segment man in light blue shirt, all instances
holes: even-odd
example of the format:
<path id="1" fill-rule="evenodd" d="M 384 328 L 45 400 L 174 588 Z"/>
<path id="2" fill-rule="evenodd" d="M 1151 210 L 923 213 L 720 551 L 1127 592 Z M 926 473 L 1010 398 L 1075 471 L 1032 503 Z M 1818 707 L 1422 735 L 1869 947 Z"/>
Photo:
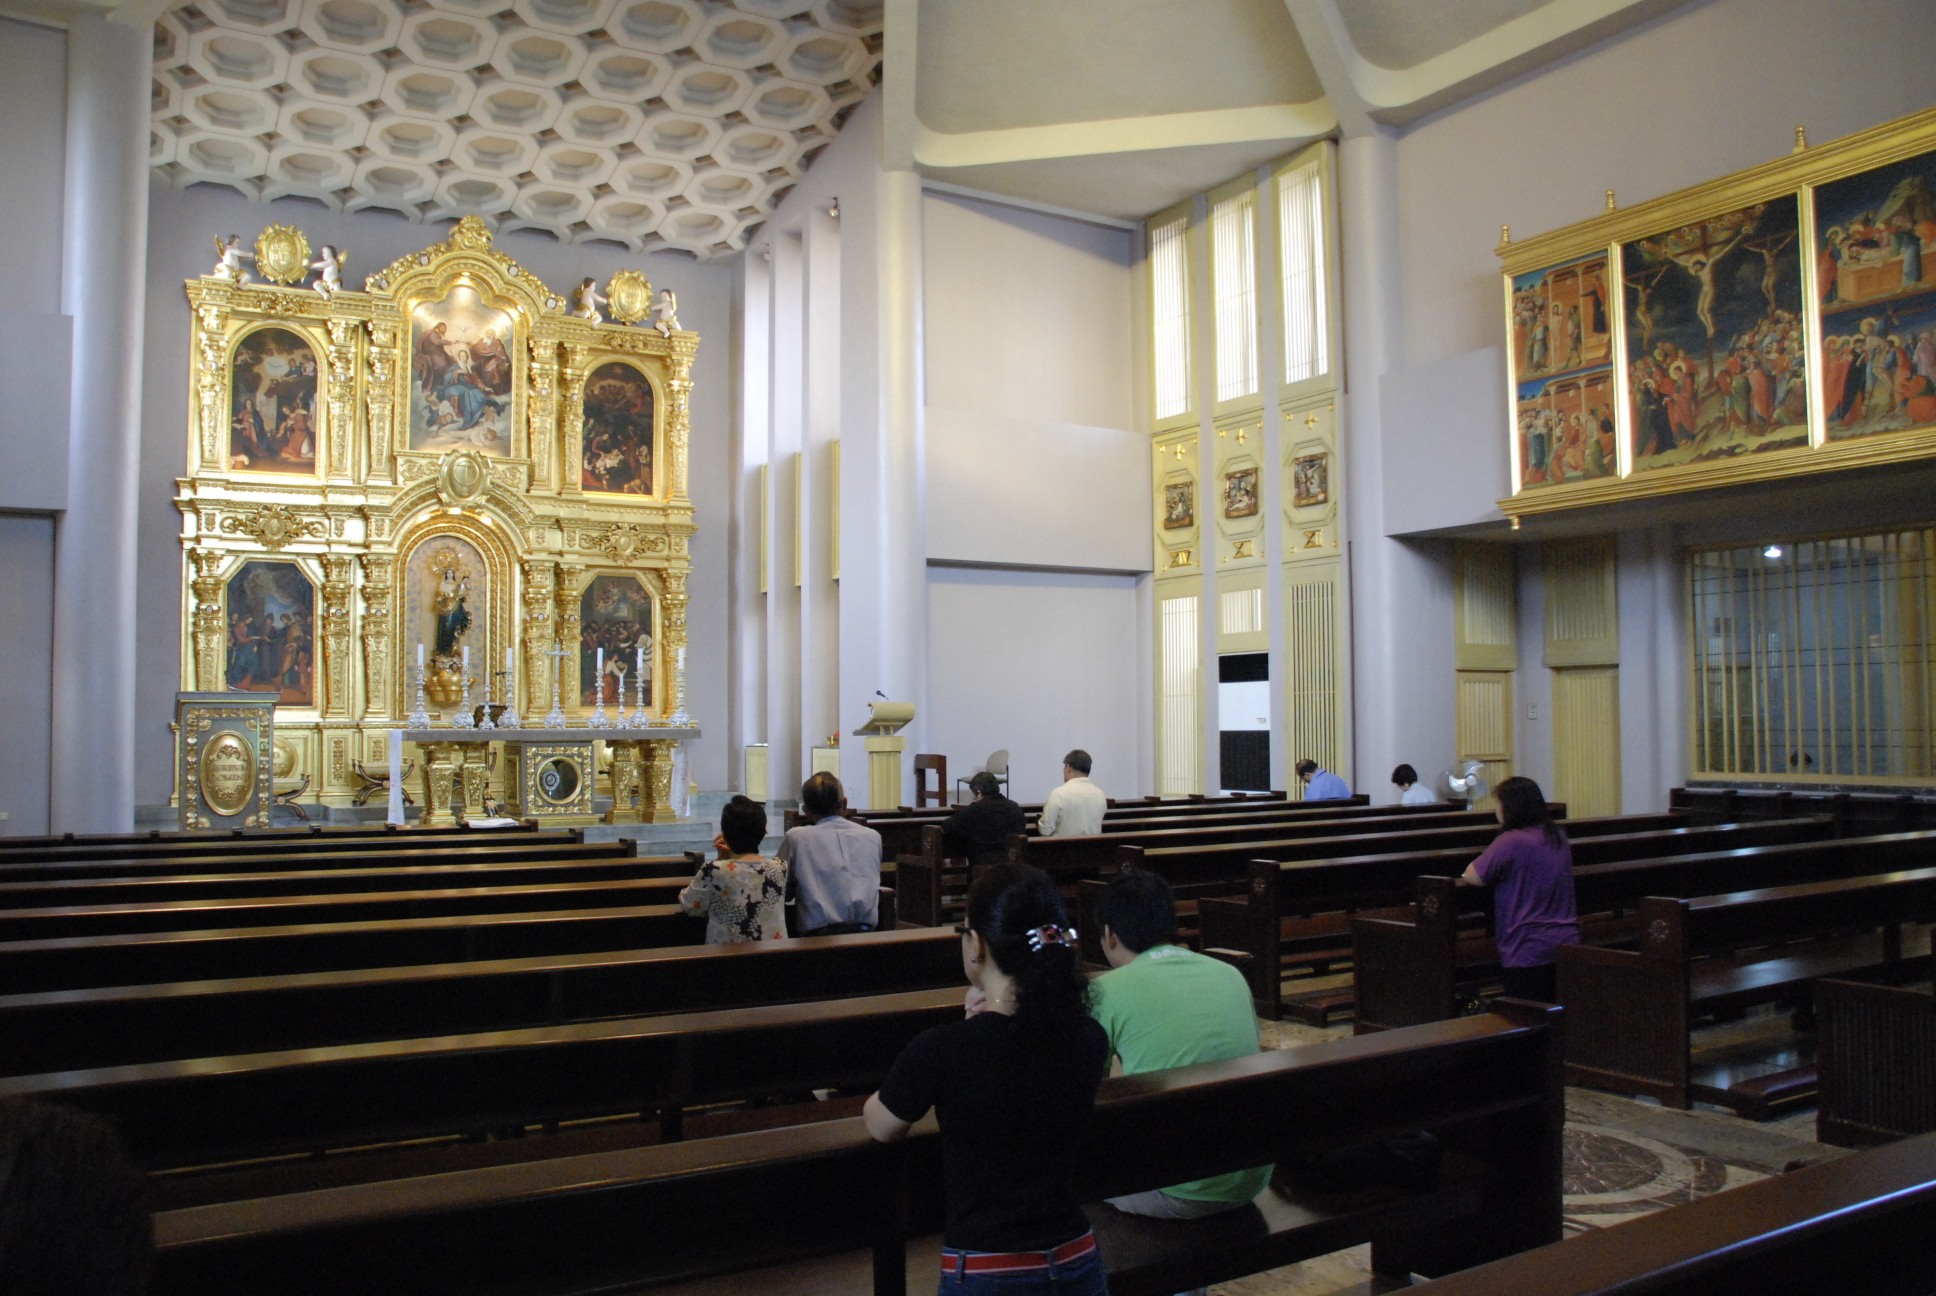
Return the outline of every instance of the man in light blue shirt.
<path id="1" fill-rule="evenodd" d="M 1305 784 L 1304 801 L 1349 800 L 1351 793 L 1348 786 L 1341 777 L 1321 768 L 1314 760 L 1307 758 L 1299 761 L 1295 768 L 1297 776 Z"/>
<path id="2" fill-rule="evenodd" d="M 776 854 L 789 866 L 794 902 L 790 926 L 794 936 L 831 935 L 874 930 L 877 924 L 883 846 L 880 833 L 843 816 L 844 792 L 837 778 L 824 771 L 813 774 L 801 787 L 801 807 L 815 822 L 787 831 Z"/>

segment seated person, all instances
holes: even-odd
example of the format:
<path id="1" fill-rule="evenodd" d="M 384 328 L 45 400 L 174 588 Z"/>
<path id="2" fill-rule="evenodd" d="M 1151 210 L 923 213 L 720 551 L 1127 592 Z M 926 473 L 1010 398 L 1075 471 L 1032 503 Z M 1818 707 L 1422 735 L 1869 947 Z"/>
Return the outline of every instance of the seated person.
<path id="1" fill-rule="evenodd" d="M 1409 763 L 1402 763 L 1394 768 L 1391 780 L 1400 793 L 1400 805 L 1436 804 L 1439 800 L 1430 790 L 1419 785 L 1417 773 Z"/>
<path id="2" fill-rule="evenodd" d="M 970 777 L 969 786 L 975 800 L 942 822 L 943 852 L 950 857 L 966 856 L 972 866 L 992 865 L 1004 861 L 1006 841 L 1011 836 L 1024 834 L 1026 830 L 1024 814 L 1018 805 L 1002 793 L 999 779 L 992 773 L 981 771 Z"/>
<path id="3" fill-rule="evenodd" d="M 1320 767 L 1316 761 L 1308 758 L 1299 761 L 1295 767 L 1296 776 L 1305 784 L 1304 801 L 1348 800 L 1352 795 L 1348 786 L 1341 777 Z"/>
<path id="4" fill-rule="evenodd" d="M 813 822 L 787 831 L 779 849 L 779 859 L 790 867 L 794 909 L 792 925 L 795 936 L 816 936 L 872 931 L 877 925 L 883 847 L 879 832 L 843 816 L 844 791 L 837 777 L 822 770 L 809 777 L 801 787 L 801 809 Z"/>
<path id="5" fill-rule="evenodd" d="M 129 1162 L 113 1129 L 101 1118 L 60 1105 L 15 1098 L 0 1098 L 0 1292 L 14 1296 L 137 1296 L 147 1289 L 154 1240 L 144 1176 Z"/>
<path id="6" fill-rule="evenodd" d="M 1108 803 L 1106 794 L 1088 778 L 1092 768 L 1091 756 L 1083 749 L 1074 749 L 1065 756 L 1062 772 L 1064 781 L 1049 793 L 1038 819 L 1038 833 L 1041 837 L 1091 835 L 1100 833 Z"/>
<path id="7" fill-rule="evenodd" d="M 785 938 L 784 903 L 788 866 L 779 860 L 761 856 L 759 848 L 768 827 L 765 806 L 742 795 L 735 795 L 722 810 L 720 832 L 714 840 L 717 860 L 703 864 L 692 881 L 680 894 L 680 905 L 689 915 L 708 917 L 707 943 L 731 943 Z"/>
<path id="8" fill-rule="evenodd" d="M 1103 1025 L 1124 1075 L 1247 1056 L 1259 1052 L 1259 1034 L 1249 985 L 1234 967 L 1179 945 L 1173 891 L 1163 876 L 1144 870 L 1124 870 L 1113 877 L 1096 910 L 1105 957 L 1112 969 L 1094 982 L 1094 1016 Z M 1127 1213 L 1169 1219 L 1199 1218 L 1244 1206 L 1268 1186 L 1273 1168 L 1267 1165 L 1109 1200 L 1112 1206 Z"/>

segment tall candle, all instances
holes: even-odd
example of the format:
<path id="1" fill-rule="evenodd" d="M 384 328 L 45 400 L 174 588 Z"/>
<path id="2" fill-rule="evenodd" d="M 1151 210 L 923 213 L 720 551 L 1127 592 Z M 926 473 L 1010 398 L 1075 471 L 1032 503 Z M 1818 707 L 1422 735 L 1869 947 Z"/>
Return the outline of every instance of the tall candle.
<path id="1" fill-rule="evenodd" d="M 600 645 L 596 650 L 596 673 L 599 683 L 599 698 L 602 702 L 602 681 L 604 673 L 604 649 Z"/>
<path id="2" fill-rule="evenodd" d="M 423 667 L 425 663 L 425 647 L 423 643 L 419 642 L 416 647 L 416 663 L 419 668 Z"/>
<path id="3" fill-rule="evenodd" d="M 507 694 L 514 677 L 514 650 L 507 646 L 504 657 L 507 680 L 506 688 Z"/>
<path id="4" fill-rule="evenodd" d="M 464 645 L 461 649 L 460 655 L 461 669 L 463 675 L 468 676 L 469 664 L 469 650 L 468 645 Z"/>
<path id="5" fill-rule="evenodd" d="M 636 667 L 635 680 L 642 681 L 643 677 L 644 659 L 644 652 L 642 644 L 635 647 Z"/>

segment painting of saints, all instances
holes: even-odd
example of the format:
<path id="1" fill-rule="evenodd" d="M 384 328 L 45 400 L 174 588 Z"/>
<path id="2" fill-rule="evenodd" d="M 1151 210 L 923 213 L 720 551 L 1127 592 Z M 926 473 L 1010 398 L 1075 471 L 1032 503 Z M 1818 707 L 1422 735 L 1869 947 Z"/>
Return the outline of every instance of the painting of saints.
<path id="1" fill-rule="evenodd" d="M 318 368 L 314 350 L 306 339 L 286 328 L 263 328 L 250 333 L 237 344 L 231 360 L 231 409 L 229 469 L 276 473 L 314 473 L 316 466 Z"/>
<path id="2" fill-rule="evenodd" d="M 597 367 L 585 382 L 581 489 L 648 495 L 653 491 L 654 397 L 649 381 L 641 371 L 626 363 L 612 362 Z"/>
<path id="3" fill-rule="evenodd" d="M 1630 370 L 1635 469 L 1668 467 L 1806 445 L 1807 398 L 1797 201 L 1786 196 L 1717 215 L 1623 245 L 1623 270 L 1628 288 L 1627 364 Z"/>
<path id="4" fill-rule="evenodd" d="M 1225 500 L 1224 513 L 1226 518 L 1237 518 L 1255 515 L 1259 510 L 1257 491 L 1258 470 L 1253 467 L 1229 472 L 1225 476 Z"/>
<path id="5" fill-rule="evenodd" d="M 1512 276 L 1510 305 L 1514 371 L 1519 382 L 1538 375 L 1567 372 L 1609 364 L 1612 338 L 1606 302 L 1607 258 L 1603 252 L 1569 262 Z"/>
<path id="6" fill-rule="evenodd" d="M 1194 482 L 1185 481 L 1165 484 L 1163 528 L 1167 530 L 1184 529 L 1194 525 Z"/>
<path id="7" fill-rule="evenodd" d="M 227 582 L 228 642 L 225 681 L 231 690 L 276 693 L 279 705 L 316 706 L 315 683 L 314 589 L 299 567 L 290 562 L 252 561 L 245 563 Z"/>
<path id="8" fill-rule="evenodd" d="M 639 681 L 634 676 L 640 649 L 644 649 L 644 694 L 647 707 L 653 704 L 653 602 L 651 594 L 635 576 L 601 575 L 594 578 L 581 596 L 580 669 L 581 704 L 588 707 L 597 704 L 601 681 L 598 673 L 599 649 L 603 648 L 603 695 L 608 707 L 637 704 Z"/>
<path id="9" fill-rule="evenodd" d="M 1821 306 L 1823 400 L 1828 436 L 1833 440 L 1936 424 L 1936 153 L 1927 153 L 1815 188 L 1817 291 Z"/>
<path id="10" fill-rule="evenodd" d="M 515 337 L 511 315 L 487 303 L 475 289 L 459 284 L 441 301 L 418 304 L 411 312 L 411 362 L 409 384 L 409 450 L 435 450 L 466 447 L 499 457 L 511 453 L 513 365 L 506 339 Z"/>

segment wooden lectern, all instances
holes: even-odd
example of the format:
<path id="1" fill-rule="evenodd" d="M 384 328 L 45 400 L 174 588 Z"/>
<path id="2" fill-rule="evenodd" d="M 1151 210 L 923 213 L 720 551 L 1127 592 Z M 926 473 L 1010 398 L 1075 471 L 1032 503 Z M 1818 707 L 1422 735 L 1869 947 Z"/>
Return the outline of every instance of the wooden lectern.
<path id="1" fill-rule="evenodd" d="M 869 782 L 869 809 L 893 809 L 901 803 L 902 787 L 901 762 L 907 740 L 898 734 L 915 716 L 914 704 L 884 701 L 870 704 L 870 718 L 853 733 L 864 738 L 864 747 L 868 754 Z"/>

